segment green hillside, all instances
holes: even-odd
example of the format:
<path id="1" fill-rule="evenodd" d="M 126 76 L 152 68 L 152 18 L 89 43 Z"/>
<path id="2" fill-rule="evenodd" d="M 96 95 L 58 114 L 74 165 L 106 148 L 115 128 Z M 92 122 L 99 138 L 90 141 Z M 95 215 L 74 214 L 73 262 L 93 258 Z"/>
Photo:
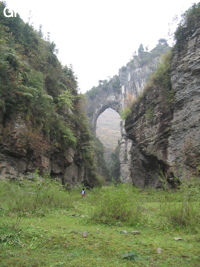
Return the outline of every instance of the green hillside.
<path id="1" fill-rule="evenodd" d="M 90 143 L 91 137 L 88 128 L 88 124 L 82 108 L 82 97 L 77 90 L 77 79 L 73 72 L 72 68 L 68 66 L 62 66 L 56 55 L 57 51 L 55 43 L 49 40 L 44 40 L 41 30 L 37 31 L 29 24 L 23 22 L 19 15 L 16 17 L 7 18 L 3 16 L 4 3 L 0 1 L 0 144 L 3 152 L 12 155 L 17 151 L 12 152 L 13 146 L 13 136 L 9 136 L 9 132 L 13 121 L 17 116 L 21 118 L 22 124 L 25 124 L 26 131 L 22 131 L 18 135 L 17 142 L 21 152 L 17 152 L 17 156 L 31 157 L 35 165 L 35 168 L 40 168 L 39 158 L 43 156 L 48 157 L 53 157 L 53 153 L 64 153 L 71 146 L 76 152 L 77 160 L 87 168 L 87 172 L 91 180 L 95 180 L 95 176 L 93 155 L 93 150 Z"/>

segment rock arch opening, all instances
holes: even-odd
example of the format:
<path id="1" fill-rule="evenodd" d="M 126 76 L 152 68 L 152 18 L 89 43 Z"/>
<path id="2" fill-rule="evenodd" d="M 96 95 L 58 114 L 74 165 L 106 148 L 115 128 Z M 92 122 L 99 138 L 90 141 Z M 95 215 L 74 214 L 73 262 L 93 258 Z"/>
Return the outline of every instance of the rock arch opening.
<path id="1" fill-rule="evenodd" d="M 96 124 L 96 135 L 103 145 L 104 147 L 104 157 L 107 164 L 110 162 L 111 156 L 111 155 L 115 150 L 121 138 L 121 134 L 120 125 L 121 120 L 118 112 L 111 108 L 107 108 L 98 116 Z"/>

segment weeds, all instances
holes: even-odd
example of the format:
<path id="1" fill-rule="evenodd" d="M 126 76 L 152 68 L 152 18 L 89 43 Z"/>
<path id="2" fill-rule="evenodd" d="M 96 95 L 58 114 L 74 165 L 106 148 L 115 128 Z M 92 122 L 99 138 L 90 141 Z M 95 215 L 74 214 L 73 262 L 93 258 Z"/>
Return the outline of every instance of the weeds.
<path id="1" fill-rule="evenodd" d="M 0 195 L 1 199 L 0 206 L 0 259 L 2 266 L 114 266 L 139 266 L 155 266 L 155 262 L 159 266 L 198 266 L 199 260 L 199 239 L 200 219 L 199 214 L 200 202 L 199 195 L 200 189 L 199 180 L 183 181 L 178 190 L 157 190 L 148 188 L 141 190 L 129 185 L 105 186 L 88 190 L 84 200 L 80 196 L 81 187 L 72 188 L 68 191 L 63 190 L 61 186 L 47 177 L 42 179 L 37 175 L 32 180 L 16 182 L 0 181 Z M 173 240 L 176 236 L 183 238 L 178 244 Z M 132 230 L 138 230 L 142 233 L 138 235 L 132 234 Z M 89 233 L 85 239 L 82 235 L 83 231 Z M 157 249 L 162 248 L 162 253 L 158 255 Z M 121 233 L 121 230 L 126 230 L 127 234 Z"/>
<path id="2" fill-rule="evenodd" d="M 142 191 L 131 186 L 125 185 L 110 186 L 93 189 L 82 203 L 79 203 L 80 193 L 80 187 L 66 191 L 55 181 L 53 181 L 47 177 L 42 179 L 36 175 L 32 181 L 28 180 L 24 180 L 20 182 L 1 181 L 0 186 L 0 196 L 2 200 L 1 205 L 1 216 L 6 216 L 13 217 L 14 228 L 17 229 L 19 226 L 23 217 L 43 217 L 52 210 L 56 210 L 63 209 L 68 210 L 73 209 L 81 214 L 80 209 L 84 209 L 91 221 L 95 223 L 101 223 L 111 225 L 128 225 L 130 226 L 145 225 L 150 222 L 156 226 L 160 223 L 169 227 L 188 227 L 195 230 L 200 219 L 200 197 L 199 199 L 200 185 L 199 180 L 195 179 L 183 182 L 179 187 L 179 190 L 170 190 L 168 187 L 167 191 L 148 189 Z M 150 207 L 156 203 L 155 208 Z"/>
<path id="3" fill-rule="evenodd" d="M 4 200 L 1 204 L 1 209 L 6 213 L 12 212 L 19 218 L 25 216 L 35 215 L 38 216 L 44 216 L 49 210 L 63 208 L 68 209 L 72 208 L 72 204 L 69 193 L 58 183 L 54 180 L 52 180 L 48 177 L 44 178 L 39 177 L 36 172 L 32 180 L 25 180 L 16 182 L 8 181 L 1 181 L 0 186 L 0 197 Z"/>
<path id="4" fill-rule="evenodd" d="M 21 238 L 21 230 L 14 228 L 6 224 L 4 224 L 0 226 L 0 244 L 5 246 L 10 245 L 22 245 Z"/>
<path id="5" fill-rule="evenodd" d="M 142 222 L 144 218 L 142 216 L 142 207 L 138 201 L 137 196 L 133 191 L 132 188 L 125 185 L 119 185 L 112 188 L 114 190 L 107 190 L 104 195 L 102 195 L 100 200 L 96 207 L 95 211 L 92 215 L 92 220 L 99 223 L 112 224 L 116 224 L 122 222 L 129 225 L 136 225 Z"/>
<path id="6" fill-rule="evenodd" d="M 187 227 L 192 229 L 196 229 L 197 228 L 200 221 L 200 201 L 199 196 L 200 188 L 200 184 L 199 180 L 195 179 L 191 180 L 185 181 L 181 184 L 178 192 L 174 193 L 174 198 L 172 202 L 164 201 L 162 202 L 160 208 L 161 216 L 165 217 L 168 223 L 172 225 L 172 227 Z"/>

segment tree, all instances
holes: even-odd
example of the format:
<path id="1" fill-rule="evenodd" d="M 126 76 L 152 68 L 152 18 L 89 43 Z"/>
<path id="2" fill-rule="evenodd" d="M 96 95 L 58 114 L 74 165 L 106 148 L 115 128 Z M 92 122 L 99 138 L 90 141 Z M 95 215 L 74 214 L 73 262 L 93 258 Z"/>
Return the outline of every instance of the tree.
<path id="1" fill-rule="evenodd" d="M 162 45 L 167 45 L 167 40 L 163 38 L 162 38 L 158 40 L 158 43 Z"/>
<path id="2" fill-rule="evenodd" d="M 141 55 L 144 51 L 143 43 L 142 45 L 141 43 L 138 49 L 138 55 Z"/>

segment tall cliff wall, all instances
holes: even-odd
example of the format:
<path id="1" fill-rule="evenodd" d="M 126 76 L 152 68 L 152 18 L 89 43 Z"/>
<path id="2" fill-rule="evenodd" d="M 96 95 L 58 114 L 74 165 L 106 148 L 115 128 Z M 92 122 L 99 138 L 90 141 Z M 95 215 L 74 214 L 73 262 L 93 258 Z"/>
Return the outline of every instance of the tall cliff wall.
<path id="1" fill-rule="evenodd" d="M 172 57 L 170 63 L 170 74 L 171 84 L 170 89 L 158 83 L 151 86 L 146 90 L 141 100 L 136 103 L 131 114 L 127 119 L 125 124 L 126 134 L 133 144 L 130 151 L 130 163 L 131 181 L 136 185 L 142 187 L 146 186 L 161 187 L 161 181 L 173 184 L 177 178 L 181 180 L 198 174 L 197 170 L 200 163 L 200 29 L 196 26 L 196 30 L 189 36 L 181 49 L 177 45 L 173 50 Z"/>
<path id="2" fill-rule="evenodd" d="M 121 85 L 121 94 L 122 108 L 125 108 L 130 105 L 130 103 L 135 99 L 142 93 L 147 82 L 151 75 L 155 70 L 160 60 L 160 56 L 166 52 L 169 48 L 166 41 L 161 39 L 158 43 L 156 47 L 150 52 L 144 52 L 144 51 L 137 56 L 134 56 L 132 60 L 124 67 L 119 70 L 119 77 Z M 120 166 L 120 178 L 122 182 L 132 182 L 131 173 L 131 158 L 130 154 L 132 142 L 127 136 L 126 132 L 124 128 L 124 120 L 121 123 L 121 136 L 119 156 Z"/>
<path id="3" fill-rule="evenodd" d="M 142 91 L 148 79 L 152 73 L 156 68 L 160 59 L 160 56 L 170 48 L 165 40 L 161 39 L 153 50 L 149 52 L 145 51 L 140 52 L 137 56 L 135 55 L 131 61 L 124 66 L 119 70 L 119 75 L 114 76 L 110 81 L 105 80 L 100 82 L 99 86 L 93 88 L 85 94 L 87 98 L 86 112 L 90 120 L 90 124 L 94 133 L 96 130 L 96 123 L 98 118 L 107 108 L 111 108 L 119 113 L 129 104 L 132 99 L 137 97 Z M 121 125 L 121 136 L 119 156 L 120 164 L 120 175 L 123 182 L 131 181 L 130 174 L 130 156 L 129 152 L 131 147 L 132 142 L 127 137 L 124 128 L 124 123 L 122 120 Z"/>
<path id="4" fill-rule="evenodd" d="M 186 44 L 183 49 L 179 50 L 178 48 L 174 50 L 173 57 L 171 63 L 171 77 L 172 87 L 174 91 L 174 98 L 175 102 L 172 122 L 171 134 L 169 139 L 168 158 L 169 170 L 182 179 L 184 179 L 197 174 L 197 169 L 200 162 L 200 27 L 188 39 Z"/>
<path id="5" fill-rule="evenodd" d="M 31 25 L 23 22 L 18 14 L 16 17 L 7 18 L 2 14 L 6 4 L 0 1 L 0 33 L 1 37 L 0 46 L 0 179 L 8 178 L 15 179 L 22 177 L 29 177 L 31 173 L 38 169 L 42 173 L 48 173 L 52 177 L 60 178 L 63 184 L 68 185 L 73 185 L 81 182 L 93 185 L 97 182 L 95 163 L 93 157 L 93 149 L 91 145 L 91 137 L 86 117 L 83 112 L 82 105 L 82 99 L 77 90 L 77 82 L 72 69 L 61 65 L 56 55 L 55 43 L 41 38 L 42 34 L 41 31 L 37 32 Z"/>

